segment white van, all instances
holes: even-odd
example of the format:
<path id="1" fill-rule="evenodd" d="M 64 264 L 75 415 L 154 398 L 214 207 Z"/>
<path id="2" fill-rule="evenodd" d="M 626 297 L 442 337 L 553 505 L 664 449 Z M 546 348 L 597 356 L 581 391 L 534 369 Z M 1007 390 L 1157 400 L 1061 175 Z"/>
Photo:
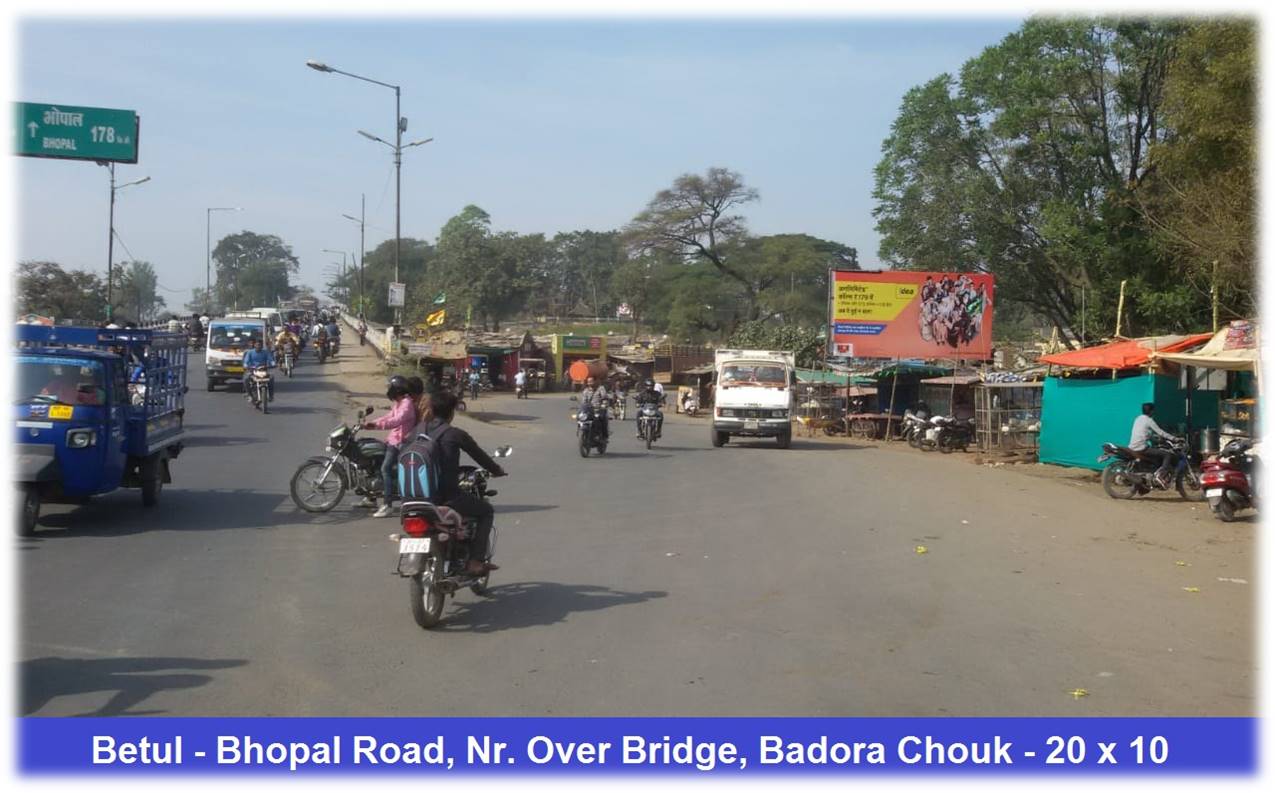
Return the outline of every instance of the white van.
<path id="1" fill-rule="evenodd" d="M 238 316 L 213 319 L 209 324 L 206 351 L 207 390 L 211 392 L 218 385 L 232 380 L 241 381 L 244 375 L 243 355 L 256 339 L 260 339 L 268 348 L 270 342 L 269 331 L 266 320 L 256 316 Z"/>
<path id="2" fill-rule="evenodd" d="M 715 351 L 716 386 L 710 439 L 715 448 L 728 443 L 730 436 L 761 437 L 775 437 L 780 448 L 788 448 L 792 437 L 791 420 L 795 366 L 795 357 L 793 352 L 725 349 Z"/>
<path id="3" fill-rule="evenodd" d="M 284 323 L 282 314 L 279 309 L 268 307 L 255 307 L 251 310 L 267 320 L 273 334 L 277 334 L 282 331 Z"/>

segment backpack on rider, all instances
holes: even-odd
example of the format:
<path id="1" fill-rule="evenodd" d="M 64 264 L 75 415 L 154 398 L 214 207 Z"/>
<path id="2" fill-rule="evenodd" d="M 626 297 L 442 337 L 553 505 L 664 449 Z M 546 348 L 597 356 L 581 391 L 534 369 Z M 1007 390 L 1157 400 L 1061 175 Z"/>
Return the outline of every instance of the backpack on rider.
<path id="1" fill-rule="evenodd" d="M 441 469 L 442 449 L 439 441 L 450 425 L 445 424 L 430 433 L 415 433 L 408 444 L 403 447 L 398 460 L 398 477 L 399 493 L 403 503 L 411 501 L 433 501 L 438 495 Z"/>

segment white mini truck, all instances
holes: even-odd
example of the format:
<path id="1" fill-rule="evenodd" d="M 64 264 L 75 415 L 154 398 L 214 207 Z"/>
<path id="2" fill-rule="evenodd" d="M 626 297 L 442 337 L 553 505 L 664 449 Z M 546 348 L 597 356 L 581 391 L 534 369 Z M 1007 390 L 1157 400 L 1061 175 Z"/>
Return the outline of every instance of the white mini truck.
<path id="1" fill-rule="evenodd" d="M 712 446 L 720 447 L 728 442 L 731 436 L 756 437 L 775 437 L 780 448 L 788 448 L 792 438 L 791 417 L 795 371 L 795 358 L 793 352 L 728 349 L 715 351 L 716 387 L 711 433 Z"/>

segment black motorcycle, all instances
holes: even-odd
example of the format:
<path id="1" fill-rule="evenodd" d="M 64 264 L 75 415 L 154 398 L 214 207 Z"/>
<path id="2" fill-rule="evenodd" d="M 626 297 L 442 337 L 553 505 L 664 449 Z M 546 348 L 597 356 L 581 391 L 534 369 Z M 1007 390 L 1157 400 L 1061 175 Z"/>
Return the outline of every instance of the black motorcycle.
<path id="1" fill-rule="evenodd" d="M 434 628 L 440 621 L 446 598 L 465 586 L 478 595 L 485 594 L 489 585 L 490 571 L 475 575 L 465 570 L 470 557 L 470 542 L 477 528 L 477 520 L 427 501 L 405 501 L 400 509 L 402 533 L 389 536 L 400 546 L 396 574 L 409 579 L 411 611 L 416 622 L 423 629 Z M 485 501 L 498 492 L 488 488 L 488 472 L 473 466 L 461 466 L 459 483 L 462 492 Z M 492 561 L 498 532 L 494 524 L 489 534 L 485 562 Z M 495 450 L 491 456 L 498 459 L 509 457 L 513 447 L 505 446 Z"/>
<path id="2" fill-rule="evenodd" d="M 1156 477 L 1159 461 L 1145 456 L 1126 447 L 1106 442 L 1098 462 L 1107 464 L 1102 473 L 1103 490 L 1113 499 L 1129 499 L 1159 489 L 1168 489 Z M 1175 455 L 1170 465 L 1171 475 L 1178 491 L 1184 500 L 1202 502 L 1205 498 L 1198 462 L 1191 453 L 1185 439 L 1176 438 L 1164 441 L 1165 447 Z"/>
<path id="3" fill-rule="evenodd" d="M 581 404 L 575 415 L 577 423 L 577 433 L 579 441 L 579 452 L 582 457 L 588 457 L 591 450 L 596 449 L 599 455 L 605 454 L 608 443 L 608 439 L 602 423 L 591 403 L 587 402 Z M 574 394 L 571 398 L 573 401 L 578 399 Z"/>
<path id="4" fill-rule="evenodd" d="M 972 420 L 943 416 L 934 418 L 933 422 L 937 429 L 935 443 L 940 452 L 947 454 L 958 450 L 962 452 L 968 451 L 968 447 L 975 439 L 975 428 Z"/>
<path id="5" fill-rule="evenodd" d="M 311 457 L 301 464 L 291 479 L 290 490 L 293 501 L 300 508 L 309 512 L 326 512 L 332 510 L 343 498 L 347 490 L 352 489 L 356 494 L 375 499 L 381 496 L 383 491 L 381 468 L 387 449 L 385 443 L 376 439 L 358 437 L 364 418 L 374 412 L 371 406 L 358 413 L 353 425 L 342 424 L 328 433 L 327 455 Z"/>
<path id="6" fill-rule="evenodd" d="M 651 449 L 653 442 L 661 437 L 659 409 L 655 402 L 643 402 L 637 406 L 637 436 L 645 442 L 646 449 Z"/>

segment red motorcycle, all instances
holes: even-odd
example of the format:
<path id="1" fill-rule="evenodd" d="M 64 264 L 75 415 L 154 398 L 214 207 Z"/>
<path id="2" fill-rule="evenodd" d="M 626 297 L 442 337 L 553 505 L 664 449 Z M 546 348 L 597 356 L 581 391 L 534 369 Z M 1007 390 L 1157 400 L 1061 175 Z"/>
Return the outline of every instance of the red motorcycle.
<path id="1" fill-rule="evenodd" d="M 1209 457 L 1201 466 L 1201 483 L 1213 515 L 1223 522 L 1233 522 L 1237 510 L 1257 507 L 1255 483 L 1256 477 L 1256 456 L 1253 452 L 1253 442 L 1248 439 L 1236 439 L 1228 443 L 1218 455 Z"/>

